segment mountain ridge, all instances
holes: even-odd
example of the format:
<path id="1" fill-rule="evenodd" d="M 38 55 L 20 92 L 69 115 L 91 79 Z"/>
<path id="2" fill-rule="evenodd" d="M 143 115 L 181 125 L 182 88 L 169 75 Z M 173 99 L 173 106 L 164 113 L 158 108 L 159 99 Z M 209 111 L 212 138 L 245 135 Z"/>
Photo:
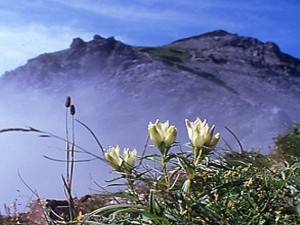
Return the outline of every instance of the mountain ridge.
<path id="1" fill-rule="evenodd" d="M 3 75 L 0 79 L 0 84 L 15 85 L 20 89 L 29 90 L 42 90 L 50 94 L 73 94 L 72 89 L 93 90 L 93 94 L 96 95 L 105 90 L 113 93 L 114 101 L 118 101 L 117 96 L 125 97 L 131 101 L 136 101 L 145 106 L 148 102 L 153 103 L 161 96 L 165 96 L 165 104 L 160 103 L 161 108 L 166 107 L 166 113 L 171 108 L 180 108 L 175 98 L 182 98 L 187 103 L 196 102 L 200 104 L 205 104 L 207 99 L 214 101 L 218 100 L 224 102 L 218 107 L 232 107 L 230 111 L 241 110 L 242 106 L 253 108 L 249 111 L 255 110 L 262 111 L 267 115 L 266 111 L 273 112 L 276 107 L 283 113 L 289 109 L 289 104 L 280 102 L 281 98 L 291 98 L 295 106 L 300 95 L 300 60 L 282 53 L 277 45 L 272 42 L 264 43 L 254 38 L 246 37 L 221 30 L 217 30 L 200 35 L 181 39 L 162 46 L 152 47 L 131 46 L 116 40 L 112 37 L 106 38 L 96 35 L 89 41 L 84 41 L 80 38 L 74 38 L 69 48 L 52 53 L 44 53 L 35 58 L 28 60 L 27 64 Z M 200 114 L 196 106 L 192 106 L 182 112 L 189 116 Z M 295 121 L 295 113 L 288 112 L 293 116 L 286 116 L 288 121 Z M 208 111 L 203 109 L 205 116 L 209 116 Z M 216 104 L 214 111 L 218 111 Z M 260 108 L 263 106 L 269 110 Z M 218 118 L 215 114 L 212 118 Z"/>
<path id="2" fill-rule="evenodd" d="M 249 71 L 249 67 L 256 69 L 257 75 L 261 77 L 280 76 L 297 77 L 300 73 L 300 60 L 281 52 L 278 46 L 272 42 L 264 43 L 254 38 L 250 38 L 228 33 L 222 30 L 217 30 L 200 35 L 181 39 L 160 47 L 141 47 L 128 45 L 116 40 L 112 37 L 105 39 L 99 35 L 95 35 L 93 40 L 86 42 L 79 38 L 74 38 L 69 49 L 64 50 L 52 53 L 44 53 L 35 58 L 28 60 L 27 64 L 22 66 L 11 72 L 7 72 L 3 75 L 4 79 L 12 74 L 18 74 L 14 71 L 24 68 L 32 66 L 32 70 L 38 71 L 38 67 L 34 65 L 37 61 L 38 66 L 48 63 L 46 70 L 50 69 L 53 73 L 63 73 L 69 70 L 75 75 L 80 73 L 74 69 L 79 69 L 80 64 L 76 61 L 82 60 L 84 56 L 89 55 L 89 65 L 95 66 L 94 70 L 106 70 L 108 66 L 117 67 L 121 64 L 124 64 L 119 70 L 124 70 L 125 61 L 128 66 L 138 59 L 145 63 L 161 59 L 165 63 L 177 68 L 196 74 L 204 73 L 211 74 L 208 70 L 212 71 L 211 67 L 219 67 L 225 70 L 235 70 L 245 74 Z M 277 83 L 284 82 L 281 78 Z M 68 64 L 63 62 L 71 62 L 73 65 Z M 47 70 L 42 72 L 47 75 Z M 298 83 L 298 79 L 292 81 Z M 110 56 L 114 58 L 109 61 Z M 63 57 L 64 53 L 68 57 Z M 11 75 L 15 77 L 20 75 Z M 30 79 L 29 75 L 26 79 Z"/>

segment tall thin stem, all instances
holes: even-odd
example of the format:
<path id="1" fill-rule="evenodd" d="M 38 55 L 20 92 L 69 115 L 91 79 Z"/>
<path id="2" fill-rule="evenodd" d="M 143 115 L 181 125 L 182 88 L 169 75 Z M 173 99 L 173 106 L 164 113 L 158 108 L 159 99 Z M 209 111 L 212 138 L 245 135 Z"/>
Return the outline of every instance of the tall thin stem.
<path id="1" fill-rule="evenodd" d="M 168 190 L 170 186 L 170 182 L 168 173 L 167 169 L 166 156 L 164 155 L 160 156 L 162 157 L 162 161 L 161 162 L 162 166 L 162 170 L 164 177 L 166 183 L 167 189 Z"/>
<path id="2" fill-rule="evenodd" d="M 66 151 L 67 165 L 67 169 L 66 167 L 67 171 L 66 171 L 67 173 L 67 181 L 69 184 L 70 177 L 69 170 L 70 158 L 70 154 L 69 137 L 69 128 L 68 117 L 69 109 L 71 105 L 71 98 L 72 97 L 68 96 L 67 95 L 65 103 L 66 111 L 65 117 L 66 129 L 65 127 L 66 135 Z"/>
<path id="3" fill-rule="evenodd" d="M 69 183 L 70 189 L 71 191 L 71 189 L 73 178 L 75 158 L 75 125 L 74 123 L 75 119 L 73 114 L 72 116 L 72 139 L 71 156 L 71 160 L 70 175 L 70 179 Z"/>
<path id="4" fill-rule="evenodd" d="M 133 195 L 136 199 L 136 203 L 138 204 L 142 204 L 142 202 L 140 201 L 138 193 L 136 192 L 134 187 L 134 183 L 135 179 L 134 181 L 133 177 L 131 173 L 129 173 L 125 175 L 126 181 L 127 179 L 127 184 L 129 191 L 129 193 Z"/>
<path id="5" fill-rule="evenodd" d="M 69 175 L 70 168 L 69 170 L 70 164 L 70 152 L 69 137 L 69 130 L 68 115 L 68 108 L 66 108 L 66 129 L 65 127 L 66 131 L 66 153 L 67 163 L 66 167 L 67 165 L 66 171 L 67 169 L 67 181 L 69 184 L 70 178 L 70 173 Z"/>
<path id="6" fill-rule="evenodd" d="M 68 187 L 71 194 L 71 190 L 73 179 L 74 168 L 75 158 L 75 116 L 74 116 L 76 112 L 75 110 L 75 106 L 73 105 L 71 105 L 70 108 L 70 113 L 72 118 L 71 122 L 72 122 L 71 126 L 72 130 L 72 145 L 70 150 L 69 148 L 69 158 L 71 155 L 71 159 L 69 159 L 69 161 L 70 167 L 68 171 L 69 174 Z"/>

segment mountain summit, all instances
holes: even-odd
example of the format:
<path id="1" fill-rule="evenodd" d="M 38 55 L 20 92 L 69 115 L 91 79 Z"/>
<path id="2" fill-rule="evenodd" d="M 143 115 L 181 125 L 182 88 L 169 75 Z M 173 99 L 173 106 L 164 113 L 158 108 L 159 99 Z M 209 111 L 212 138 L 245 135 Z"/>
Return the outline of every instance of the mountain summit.
<path id="1" fill-rule="evenodd" d="M 194 37 L 177 41 L 171 44 L 173 46 L 180 46 L 182 47 L 196 50 L 193 54 L 195 61 L 213 61 L 213 63 L 225 68 L 233 69 L 234 67 L 242 73 L 248 74 L 252 72 L 256 72 L 256 76 L 265 77 L 270 77 L 291 76 L 289 77 L 299 76 L 300 67 L 299 66 L 300 60 L 290 56 L 281 52 L 278 46 L 272 42 L 263 43 L 258 40 L 253 38 L 243 37 L 225 32 L 226 31 L 216 31 L 196 37 Z"/>
<path id="2" fill-rule="evenodd" d="M 176 46 L 192 50 L 191 53 L 193 57 L 193 61 L 202 62 L 212 61 L 214 64 L 233 69 L 232 67 L 236 66 L 243 73 L 249 73 L 255 70 L 257 76 L 263 77 L 288 76 L 299 76 L 300 67 L 299 66 L 300 60 L 281 52 L 279 48 L 275 43 L 271 42 L 264 43 L 256 39 L 247 37 L 243 37 L 220 30 L 219 31 L 215 31 L 198 36 L 188 38 L 176 41 L 170 44 L 170 46 Z"/>

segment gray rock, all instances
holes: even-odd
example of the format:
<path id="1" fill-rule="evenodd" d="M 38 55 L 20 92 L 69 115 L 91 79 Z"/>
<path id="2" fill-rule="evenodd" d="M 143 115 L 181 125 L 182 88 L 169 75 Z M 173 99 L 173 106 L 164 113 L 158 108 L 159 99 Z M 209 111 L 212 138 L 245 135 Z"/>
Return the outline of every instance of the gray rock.
<path id="1" fill-rule="evenodd" d="M 74 38 L 70 46 L 70 47 L 74 49 L 81 48 L 85 46 L 85 42 L 80 38 Z"/>

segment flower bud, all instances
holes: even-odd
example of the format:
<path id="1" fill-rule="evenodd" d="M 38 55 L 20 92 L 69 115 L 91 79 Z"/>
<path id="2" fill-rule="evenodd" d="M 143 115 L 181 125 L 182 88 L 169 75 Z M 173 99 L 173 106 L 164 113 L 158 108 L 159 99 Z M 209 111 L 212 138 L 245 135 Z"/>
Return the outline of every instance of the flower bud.
<path id="1" fill-rule="evenodd" d="M 215 148 L 215 147 L 217 143 L 220 139 L 221 136 L 220 133 L 216 133 L 218 134 L 214 135 L 210 143 L 211 148 Z"/>
<path id="2" fill-rule="evenodd" d="M 70 107 L 70 113 L 71 115 L 75 115 L 76 112 L 75 107 L 76 106 L 72 105 Z"/>
<path id="3" fill-rule="evenodd" d="M 154 144 L 155 146 L 159 146 L 163 142 L 163 138 L 161 134 L 158 132 L 157 127 L 157 126 L 151 123 L 148 126 L 148 130 L 150 138 Z"/>
<path id="4" fill-rule="evenodd" d="M 177 131 L 176 127 L 174 126 L 169 126 L 171 127 L 167 130 L 167 134 L 166 134 L 164 142 L 165 146 L 170 146 L 176 141 Z"/>
<path id="5" fill-rule="evenodd" d="M 121 165 L 122 164 L 121 159 L 120 149 L 118 145 L 117 147 L 108 147 L 110 148 L 106 151 L 105 152 L 104 157 L 105 155 L 105 158 L 114 169 L 118 169 Z"/>
<path id="6" fill-rule="evenodd" d="M 134 150 L 130 152 L 131 151 L 127 148 L 125 149 L 124 150 L 124 165 L 126 168 L 126 169 L 130 170 L 134 168 L 136 162 L 136 158 L 137 152 L 135 148 Z"/>
<path id="7" fill-rule="evenodd" d="M 71 104 L 71 97 L 69 96 L 66 97 L 65 106 L 67 108 L 69 108 Z"/>

